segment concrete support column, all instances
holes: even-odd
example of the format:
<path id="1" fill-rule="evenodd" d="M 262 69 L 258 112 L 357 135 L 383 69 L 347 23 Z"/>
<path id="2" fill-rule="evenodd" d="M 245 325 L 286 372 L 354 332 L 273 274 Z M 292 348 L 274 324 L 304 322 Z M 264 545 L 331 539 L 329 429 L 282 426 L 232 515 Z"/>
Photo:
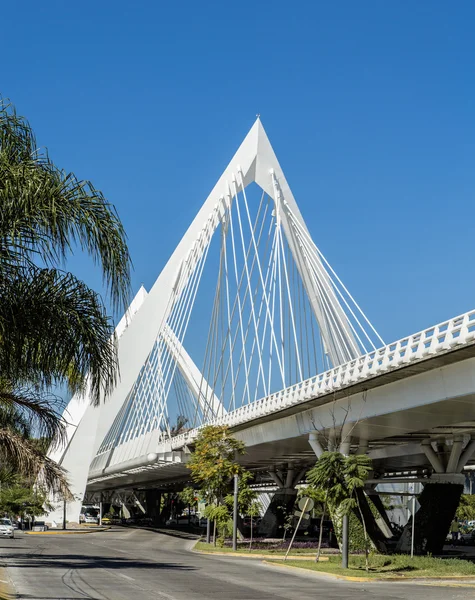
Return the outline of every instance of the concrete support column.
<path id="1" fill-rule="evenodd" d="M 421 444 L 421 448 L 423 452 L 426 456 L 435 472 L 438 473 L 445 473 L 445 469 L 443 464 L 439 457 L 436 453 L 432 447 L 430 440 L 424 440 Z"/>
<path id="2" fill-rule="evenodd" d="M 419 509 L 406 525 L 396 547 L 396 552 L 409 552 L 411 547 L 411 538 L 413 522 L 415 522 L 414 530 L 415 554 L 441 554 L 449 527 L 459 503 L 463 488 L 463 477 L 460 473 L 458 476 L 435 475 L 435 481 L 427 483 L 418 499 L 420 505 Z"/>
<path id="3" fill-rule="evenodd" d="M 160 515 L 161 493 L 158 489 L 149 489 L 145 491 L 146 509 L 147 516 L 151 518 L 154 526 L 159 526 Z"/>
<path id="4" fill-rule="evenodd" d="M 268 473 L 271 478 L 274 482 L 279 488 L 283 488 L 284 486 L 283 480 L 281 479 L 280 475 L 276 472 L 274 467 L 274 469 L 269 470 Z"/>
<path id="5" fill-rule="evenodd" d="M 315 453 L 318 459 L 323 453 L 324 451 L 319 441 L 317 432 L 311 432 L 309 435 L 309 443 Z"/>
<path id="6" fill-rule="evenodd" d="M 279 488 L 274 494 L 259 526 L 259 535 L 266 537 L 283 537 L 283 526 L 287 515 L 291 513 L 293 509 L 297 495 L 296 485 L 304 474 L 306 470 L 296 470 L 291 463 L 287 467 L 287 472 L 277 471 L 273 468 L 268 471 L 269 475 Z"/>
<path id="7" fill-rule="evenodd" d="M 295 471 L 290 464 L 288 467 L 285 483 L 285 487 L 288 488 L 293 488 L 294 486 L 293 484 L 295 476 Z"/>
<path id="8" fill-rule="evenodd" d="M 421 448 L 429 461 L 435 473 L 432 474 L 419 498 L 420 509 L 407 523 L 395 551 L 408 552 L 410 548 L 410 537 L 414 521 L 415 550 L 416 554 L 439 554 L 442 550 L 449 527 L 459 503 L 463 490 L 465 479 L 461 472 L 463 468 L 475 451 L 475 440 L 470 440 L 464 450 L 463 437 L 455 434 L 446 465 L 443 452 L 437 453 L 432 446 L 431 440 L 424 440 L 421 444 Z M 446 448 L 450 446 L 446 443 Z"/>
<path id="9" fill-rule="evenodd" d="M 461 472 L 473 455 L 475 451 L 475 440 L 471 439 L 463 451 L 460 457 L 457 467 L 457 472 Z"/>
<path id="10" fill-rule="evenodd" d="M 447 467 L 447 473 L 453 473 L 457 472 L 458 466 L 462 451 L 463 447 L 463 436 L 455 436 L 454 439 L 449 459 Z"/>
<path id="11" fill-rule="evenodd" d="M 368 440 L 360 437 L 359 446 L 356 452 L 357 455 L 363 455 L 368 453 L 369 449 Z"/>

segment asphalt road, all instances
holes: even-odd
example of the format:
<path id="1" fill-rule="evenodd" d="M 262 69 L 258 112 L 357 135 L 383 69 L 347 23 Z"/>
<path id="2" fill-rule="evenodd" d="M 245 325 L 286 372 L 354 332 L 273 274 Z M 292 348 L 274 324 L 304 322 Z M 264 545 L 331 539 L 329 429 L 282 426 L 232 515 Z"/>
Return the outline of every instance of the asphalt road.
<path id="1" fill-rule="evenodd" d="M 440 600 L 447 600 L 475 598 L 475 589 L 431 587 L 410 584 L 358 583 L 331 580 L 310 574 L 298 575 L 289 569 L 267 566 L 256 560 L 201 555 L 190 552 L 192 540 L 149 531 L 116 528 L 106 532 L 83 535 L 53 536 L 39 536 L 20 534 L 14 540 L 0 539 L 0 551 L 20 598 L 34 600 L 65 600 L 80 599 L 109 600 L 255 600 L 313 600 L 317 599 L 386 600 Z"/>

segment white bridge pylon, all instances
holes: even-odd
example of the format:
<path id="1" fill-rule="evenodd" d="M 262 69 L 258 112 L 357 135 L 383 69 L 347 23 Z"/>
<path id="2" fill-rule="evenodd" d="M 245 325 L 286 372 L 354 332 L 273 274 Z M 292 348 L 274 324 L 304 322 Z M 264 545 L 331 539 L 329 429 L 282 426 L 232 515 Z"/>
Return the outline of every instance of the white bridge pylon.
<path id="1" fill-rule="evenodd" d="M 258 118 L 165 266 L 119 343 L 120 383 L 100 409 L 90 471 L 95 476 L 118 465 L 130 468 L 182 430 L 195 428 L 291 385 L 353 359 L 384 343 L 313 241 L 261 123 Z"/>

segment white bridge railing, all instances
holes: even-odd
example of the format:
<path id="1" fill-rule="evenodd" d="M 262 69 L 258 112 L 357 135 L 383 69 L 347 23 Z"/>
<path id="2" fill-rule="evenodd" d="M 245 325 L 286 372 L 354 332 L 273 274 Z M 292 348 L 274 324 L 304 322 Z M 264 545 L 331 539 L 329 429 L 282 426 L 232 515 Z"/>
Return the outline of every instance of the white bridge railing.
<path id="1" fill-rule="evenodd" d="M 414 362 L 428 359 L 432 356 L 452 350 L 459 346 L 475 343 L 475 309 L 464 314 L 390 344 L 330 370 L 246 405 L 215 419 L 208 421 L 205 425 L 220 425 L 237 426 L 320 396 L 324 396 L 367 379 L 372 378 Z M 172 448 L 180 448 L 190 442 L 197 434 L 200 428 L 190 431 L 172 438 Z"/>

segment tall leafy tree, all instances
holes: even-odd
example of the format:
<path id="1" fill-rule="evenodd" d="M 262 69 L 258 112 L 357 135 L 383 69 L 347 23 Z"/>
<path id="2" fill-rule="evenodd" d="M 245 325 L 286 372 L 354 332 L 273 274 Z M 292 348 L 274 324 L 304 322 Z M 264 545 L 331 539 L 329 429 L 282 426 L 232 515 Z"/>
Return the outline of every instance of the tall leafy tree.
<path id="1" fill-rule="evenodd" d="M 226 530 L 229 519 L 229 510 L 226 500 L 232 479 L 235 474 L 240 474 L 244 471 L 237 461 L 238 456 L 244 454 L 245 448 L 244 443 L 234 438 L 229 431 L 228 426 L 207 426 L 201 430 L 195 442 L 195 447 L 187 466 L 191 471 L 192 479 L 199 485 L 207 503 L 206 516 L 221 528 L 222 533 Z"/>
<path id="2" fill-rule="evenodd" d="M 244 454 L 244 443 L 236 439 L 231 435 L 227 426 L 207 426 L 201 430 L 195 442 L 195 448 L 187 465 L 191 472 L 193 480 L 200 485 L 201 489 L 206 495 L 208 502 L 215 502 L 222 504 L 229 488 L 230 481 L 235 474 L 239 474 L 242 469 L 236 460 L 238 456 Z"/>
<path id="3" fill-rule="evenodd" d="M 101 269 L 114 309 L 118 310 L 127 306 L 130 286 L 130 259 L 124 231 L 115 209 L 89 181 L 84 181 L 56 166 L 47 153 L 38 148 L 32 128 L 26 119 L 17 115 L 12 105 L 0 101 L 0 406 L 33 421 L 35 434 L 59 442 L 63 431 L 58 405 L 51 393 L 52 386 L 65 382 L 72 393 L 88 388 L 94 402 L 98 402 L 111 391 L 117 379 L 117 363 L 113 321 L 107 314 L 102 298 L 65 269 L 67 257 L 77 249 L 87 252 Z M 12 427 L 0 425 L 0 454 L 23 471 L 40 464 L 29 440 Z M 49 473 L 47 480 L 64 488 L 64 478 L 43 460 L 43 470 Z"/>
<path id="4" fill-rule="evenodd" d="M 48 501 L 47 494 L 44 489 L 38 487 L 20 483 L 0 489 L 0 513 L 7 514 L 10 516 L 33 517 L 41 516 L 48 512 L 52 508 Z"/>
<path id="5" fill-rule="evenodd" d="M 468 521 L 475 520 L 475 495 L 462 494 L 460 501 L 456 514 L 457 518 L 461 520 L 466 520 Z"/>

